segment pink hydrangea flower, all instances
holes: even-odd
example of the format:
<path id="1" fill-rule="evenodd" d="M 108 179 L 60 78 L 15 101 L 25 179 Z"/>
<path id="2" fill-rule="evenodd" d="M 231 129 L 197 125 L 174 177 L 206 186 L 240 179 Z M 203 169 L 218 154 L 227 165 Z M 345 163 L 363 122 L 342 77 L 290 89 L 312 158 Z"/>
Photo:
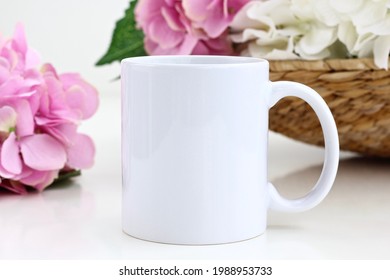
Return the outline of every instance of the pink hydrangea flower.
<path id="1" fill-rule="evenodd" d="M 0 36 L 0 186 L 18 193 L 25 193 L 27 185 L 40 191 L 52 183 L 58 176 L 60 171 L 88 168 L 92 166 L 95 152 L 94 144 L 90 137 L 77 132 L 77 127 L 81 121 L 90 117 L 94 114 L 98 106 L 98 94 L 95 88 L 86 82 L 77 74 L 69 73 L 58 75 L 52 65 L 46 64 L 38 70 L 40 59 L 36 52 L 28 47 L 22 26 L 18 24 L 13 39 L 5 40 Z"/>
<path id="2" fill-rule="evenodd" d="M 148 53 L 154 55 L 171 55 L 175 54 L 180 55 L 196 54 L 217 55 L 228 55 L 233 53 L 231 42 L 228 36 L 227 28 L 234 16 L 249 0 L 145 0 L 139 0 L 135 11 L 136 21 L 145 34 L 145 48 Z"/>

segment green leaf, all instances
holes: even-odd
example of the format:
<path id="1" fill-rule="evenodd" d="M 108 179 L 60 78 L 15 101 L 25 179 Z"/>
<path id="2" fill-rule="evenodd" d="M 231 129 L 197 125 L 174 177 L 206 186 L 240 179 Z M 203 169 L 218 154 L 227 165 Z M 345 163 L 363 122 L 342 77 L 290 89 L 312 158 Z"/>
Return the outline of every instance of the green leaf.
<path id="1" fill-rule="evenodd" d="M 115 61 L 119 61 L 126 57 L 141 56 L 146 55 L 143 45 L 144 34 L 141 30 L 137 29 L 136 24 L 134 13 L 134 9 L 136 5 L 137 1 L 130 1 L 129 7 L 125 12 L 125 16 L 121 19 L 117 21 L 113 34 L 112 38 L 111 43 L 106 53 L 96 64 L 98 66 L 111 63 Z"/>
<path id="2" fill-rule="evenodd" d="M 58 178 L 52 183 L 54 184 L 67 180 L 70 178 L 82 175 L 80 170 L 71 170 L 69 171 L 62 171 L 60 172 Z"/>

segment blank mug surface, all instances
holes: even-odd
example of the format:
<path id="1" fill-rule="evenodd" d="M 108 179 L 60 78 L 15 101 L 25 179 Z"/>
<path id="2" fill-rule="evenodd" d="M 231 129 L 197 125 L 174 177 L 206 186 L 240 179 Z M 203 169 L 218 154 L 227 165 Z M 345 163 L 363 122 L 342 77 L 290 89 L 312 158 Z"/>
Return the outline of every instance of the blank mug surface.
<path id="1" fill-rule="evenodd" d="M 163 56 L 133 58 L 122 60 L 122 145 L 123 207 L 122 218 L 123 230 L 130 235 L 142 239 L 159 242 L 181 244 L 218 244 L 248 239 L 262 234 L 266 227 L 266 217 L 270 202 L 270 192 L 267 177 L 268 116 L 271 88 L 268 73 L 268 61 L 251 58 L 202 56 Z"/>

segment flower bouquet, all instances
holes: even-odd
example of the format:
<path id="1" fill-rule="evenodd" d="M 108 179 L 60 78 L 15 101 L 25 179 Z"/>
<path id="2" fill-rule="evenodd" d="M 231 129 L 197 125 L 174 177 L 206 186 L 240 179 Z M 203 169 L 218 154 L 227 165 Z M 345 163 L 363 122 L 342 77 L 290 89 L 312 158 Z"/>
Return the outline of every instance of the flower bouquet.
<path id="1" fill-rule="evenodd" d="M 13 38 L 7 39 L 0 36 L 0 189 L 6 189 L 23 195 L 28 189 L 43 190 L 55 181 L 79 175 L 81 169 L 92 167 L 95 150 L 92 138 L 76 131 L 81 121 L 90 117 L 95 113 L 98 105 L 98 97 L 96 89 L 86 82 L 77 73 L 69 73 L 59 74 L 51 64 L 40 65 L 40 58 L 36 51 L 28 46 L 22 25 L 18 25 Z"/>
<path id="2" fill-rule="evenodd" d="M 110 47 L 107 52 L 96 64 L 101 65 L 132 56 L 148 55 L 240 55 L 264 58 L 270 61 L 270 80 L 290 80 L 304 83 L 316 89 L 329 105 L 338 125 L 341 148 L 373 156 L 390 157 L 390 71 L 388 71 L 390 46 L 390 0 L 384 0 L 238 0 L 139 0 L 131 2 L 124 18 L 117 22 Z M 270 126 L 273 130 L 308 143 L 323 145 L 321 127 L 311 108 L 301 100 L 291 98 L 283 100 L 271 109 Z"/>

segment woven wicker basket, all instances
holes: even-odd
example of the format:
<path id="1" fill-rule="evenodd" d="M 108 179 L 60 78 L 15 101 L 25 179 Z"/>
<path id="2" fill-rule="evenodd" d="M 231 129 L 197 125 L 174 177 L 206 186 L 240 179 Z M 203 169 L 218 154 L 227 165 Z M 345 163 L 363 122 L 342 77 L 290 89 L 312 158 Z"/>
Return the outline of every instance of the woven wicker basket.
<path id="1" fill-rule="evenodd" d="M 372 59 L 335 59 L 331 60 L 311 61 L 270 61 L 270 77 L 271 81 L 285 80 L 301 82 L 315 89 L 325 100 L 333 113 L 338 129 L 341 149 L 360 153 L 369 156 L 390 157 L 390 71 L 379 69 L 375 66 Z M 308 143 L 322 146 L 324 142 L 320 123 L 309 105 L 297 98 L 284 98 L 272 108 L 270 114 L 270 128 L 289 137 Z"/>

